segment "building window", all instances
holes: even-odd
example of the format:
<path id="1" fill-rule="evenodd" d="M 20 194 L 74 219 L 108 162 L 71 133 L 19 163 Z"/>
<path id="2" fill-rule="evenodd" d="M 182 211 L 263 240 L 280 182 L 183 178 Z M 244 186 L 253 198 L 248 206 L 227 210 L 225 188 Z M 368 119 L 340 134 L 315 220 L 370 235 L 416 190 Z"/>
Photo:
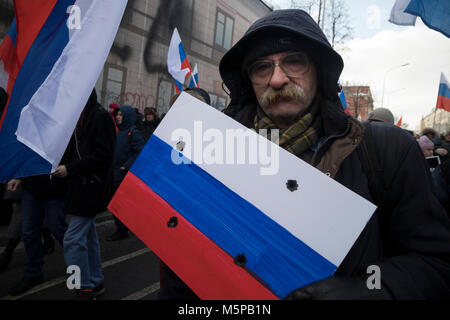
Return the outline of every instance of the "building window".
<path id="1" fill-rule="evenodd" d="M 213 93 L 209 93 L 211 100 L 211 106 L 221 111 L 226 107 L 226 101 L 227 101 L 225 97 Z"/>
<path id="2" fill-rule="evenodd" d="M 216 25 L 215 42 L 216 46 L 218 46 L 226 50 L 230 49 L 232 45 L 233 32 L 234 26 L 234 19 L 218 9 L 216 17 Z"/>
<path id="3" fill-rule="evenodd" d="M 113 65 L 106 64 L 104 72 L 104 81 L 102 95 L 102 101 L 105 107 L 107 107 L 112 103 L 123 104 L 123 99 L 124 85 L 126 82 L 126 69 L 122 67 Z"/>
<path id="4" fill-rule="evenodd" d="M 175 93 L 175 86 L 173 82 L 166 79 L 161 79 L 159 83 L 158 92 L 157 107 L 156 105 L 157 109 L 159 116 L 160 116 L 165 113 L 169 110 L 169 103 L 171 98 Z"/>

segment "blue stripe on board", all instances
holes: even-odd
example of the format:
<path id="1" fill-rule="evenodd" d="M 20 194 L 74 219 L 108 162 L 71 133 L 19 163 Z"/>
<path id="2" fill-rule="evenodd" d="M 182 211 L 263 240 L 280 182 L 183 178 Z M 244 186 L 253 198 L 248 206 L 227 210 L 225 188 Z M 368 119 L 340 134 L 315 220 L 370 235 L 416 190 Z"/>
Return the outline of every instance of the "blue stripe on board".
<path id="1" fill-rule="evenodd" d="M 243 253 L 247 260 L 246 267 L 260 279 L 269 286 L 276 295 L 281 298 L 285 296 L 295 289 L 332 275 L 337 267 L 309 247 L 259 210 L 250 203 L 229 189 L 195 164 L 184 164 L 176 165 L 171 161 L 172 148 L 153 134 L 130 170 L 189 221 L 193 225 L 225 251 L 233 257 Z"/>
<path id="2" fill-rule="evenodd" d="M 441 83 L 439 87 L 439 91 L 438 95 L 444 97 L 449 98 L 450 100 L 450 89 L 445 83 Z"/>
<path id="3" fill-rule="evenodd" d="M 49 173 L 51 169 L 51 164 L 16 139 L 15 132 L 16 132 L 22 108 L 28 104 L 31 98 L 47 77 L 69 41 L 69 31 L 66 24 L 68 15 L 66 12 L 68 6 L 74 4 L 75 0 L 59 0 L 50 14 L 31 47 L 20 70 L 13 89 L 7 113 L 2 127 L 0 131 L 0 182 L 12 178 L 11 174 L 15 172 L 14 177 L 21 177 Z"/>

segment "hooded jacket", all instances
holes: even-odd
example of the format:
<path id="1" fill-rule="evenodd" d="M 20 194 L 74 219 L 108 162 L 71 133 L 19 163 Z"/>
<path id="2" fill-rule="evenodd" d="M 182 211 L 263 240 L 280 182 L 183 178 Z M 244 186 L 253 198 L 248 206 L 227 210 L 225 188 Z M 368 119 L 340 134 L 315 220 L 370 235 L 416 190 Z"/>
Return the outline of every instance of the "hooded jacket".
<path id="1" fill-rule="evenodd" d="M 73 215 L 82 216 L 93 216 L 106 210 L 108 204 L 113 194 L 112 183 L 113 185 L 113 160 L 115 144 L 115 127 L 110 115 L 97 101 L 95 92 L 94 90 L 81 115 L 64 156 L 62 162 L 66 167 L 68 174 L 68 213 Z"/>
<path id="2" fill-rule="evenodd" d="M 118 108 L 122 113 L 123 119 L 122 123 L 117 125 L 119 129 L 116 138 L 116 146 L 114 154 L 114 185 L 116 189 L 123 179 L 127 171 L 129 170 L 141 151 L 145 144 L 145 140 L 140 130 L 136 128 L 135 124 L 136 118 L 136 112 L 131 106 L 122 106 Z M 120 167 L 125 167 L 126 170 L 121 170 Z"/>
<path id="3" fill-rule="evenodd" d="M 397 127 L 382 123 L 371 123 L 373 140 L 368 142 L 374 145 L 381 170 L 378 174 L 385 190 L 374 190 L 373 182 L 365 173 L 357 150 L 365 134 L 364 127 L 356 120 L 345 114 L 337 94 L 337 84 L 343 65 L 341 57 L 333 50 L 319 27 L 308 14 L 300 10 L 277 10 L 255 22 L 236 45 L 227 52 L 220 63 L 220 73 L 224 82 L 230 91 L 231 103 L 224 112 L 247 127 L 252 127 L 257 103 L 252 87 L 243 70 L 243 62 L 247 54 L 262 41 L 267 43 L 261 55 L 276 53 L 276 44 L 273 51 L 267 51 L 273 40 L 286 35 L 295 36 L 308 51 L 318 71 L 318 95 L 321 100 L 321 114 L 323 122 L 324 136 L 315 153 L 311 164 L 346 187 L 376 204 L 378 208 L 336 272 L 338 276 L 368 278 L 367 271 L 368 266 L 375 265 L 380 267 L 382 286 L 396 299 L 441 299 L 450 297 L 450 220 L 437 199 L 431 177 L 422 153 L 413 137 Z M 382 200 L 375 201 L 374 193 L 383 194 Z"/>

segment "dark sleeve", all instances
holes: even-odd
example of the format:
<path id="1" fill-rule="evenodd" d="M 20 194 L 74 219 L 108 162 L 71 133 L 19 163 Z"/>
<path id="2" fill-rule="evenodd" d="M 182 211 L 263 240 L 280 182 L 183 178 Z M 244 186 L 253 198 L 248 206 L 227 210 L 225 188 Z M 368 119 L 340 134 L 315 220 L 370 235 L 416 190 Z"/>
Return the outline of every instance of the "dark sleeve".
<path id="1" fill-rule="evenodd" d="M 382 227 L 386 234 L 384 248 L 386 258 L 379 263 L 381 271 L 381 280 L 393 293 L 397 299 L 441 299 L 450 297 L 450 220 L 446 212 L 437 199 L 430 172 L 418 144 L 404 139 L 400 144 L 390 150 L 396 150 L 396 155 L 390 157 L 401 161 L 396 161 L 398 165 L 393 166 L 392 181 L 388 189 L 387 197 L 391 203 L 390 212 L 384 212 Z"/>
<path id="2" fill-rule="evenodd" d="M 128 170 L 130 169 L 134 162 L 137 158 L 144 147 L 145 145 L 145 141 L 144 137 L 139 129 L 134 129 L 132 132 L 131 146 L 130 149 L 131 149 L 130 156 L 124 164 L 123 166 Z"/>
<path id="3" fill-rule="evenodd" d="M 93 137 L 89 137 L 89 140 L 95 140 L 93 152 L 83 156 L 83 159 L 79 160 L 74 160 L 65 166 L 70 174 L 90 175 L 105 171 L 111 164 L 113 160 L 115 143 L 115 130 L 113 121 L 110 115 L 106 112 L 98 112 L 95 116 L 94 124 L 95 126 L 95 133 Z"/>

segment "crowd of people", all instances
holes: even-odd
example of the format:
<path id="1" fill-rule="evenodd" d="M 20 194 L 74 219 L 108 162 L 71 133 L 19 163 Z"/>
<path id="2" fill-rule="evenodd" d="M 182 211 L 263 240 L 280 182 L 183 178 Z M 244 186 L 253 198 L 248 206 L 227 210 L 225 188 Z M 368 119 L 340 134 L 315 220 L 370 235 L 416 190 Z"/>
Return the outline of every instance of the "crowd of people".
<path id="1" fill-rule="evenodd" d="M 448 194 L 450 178 L 450 132 L 439 139 L 437 133 L 429 129 L 416 136 L 394 125 L 389 110 L 377 110 L 364 124 L 345 114 L 338 96 L 338 81 L 343 68 L 343 59 L 331 46 L 317 23 L 303 10 L 275 10 L 252 24 L 245 34 L 222 58 L 219 69 L 224 83 L 230 91 L 231 102 L 223 113 L 251 129 L 280 129 L 280 146 L 376 205 L 377 209 L 333 276 L 295 290 L 284 299 L 441 299 L 450 297 L 450 223 Z M 42 229 L 45 224 L 64 250 L 64 256 L 68 265 L 80 265 L 82 272 L 81 289 L 76 291 L 77 297 L 90 299 L 104 292 L 99 243 L 95 228 L 95 215 L 103 210 L 160 121 L 156 109 L 145 109 L 141 119 L 137 111 L 129 106 L 110 105 L 110 114 L 98 104 L 94 90 L 81 116 L 61 164 L 53 174 L 8 181 L 8 191 L 17 192 L 22 187 L 22 195 L 14 201 L 14 213 L 22 212 L 21 233 L 28 259 L 23 280 L 11 292 L 17 295 L 42 282 Z M 161 261 L 161 282 L 160 299 L 197 299 L 196 294 Z M 368 265 L 376 265 L 382 270 L 381 288 L 372 291 L 366 284 Z M 117 230 L 107 240 L 116 241 L 126 238 L 130 231 L 116 218 Z M 205 90 L 191 87 L 187 92 L 207 103 L 211 100 Z M 11 248 L 18 242 L 17 231 L 11 239 Z M 70 224 L 66 223 L 66 214 L 71 214 Z M 432 159 L 437 159 L 438 165 L 432 165 Z"/>

